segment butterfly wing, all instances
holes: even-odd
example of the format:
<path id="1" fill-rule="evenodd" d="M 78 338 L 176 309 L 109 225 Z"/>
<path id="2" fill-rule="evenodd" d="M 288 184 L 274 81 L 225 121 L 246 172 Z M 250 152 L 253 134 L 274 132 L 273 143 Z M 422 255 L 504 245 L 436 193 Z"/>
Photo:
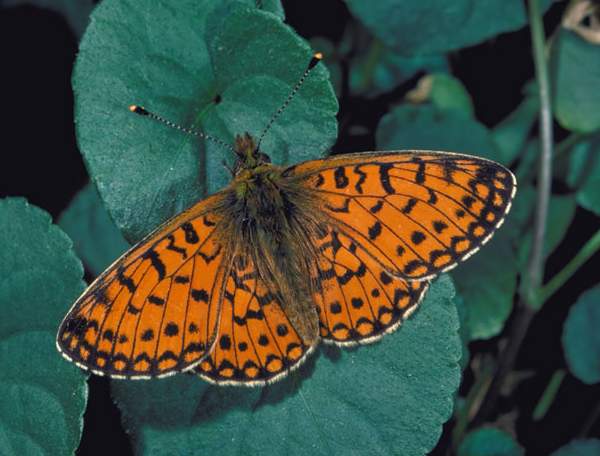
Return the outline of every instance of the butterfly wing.
<path id="1" fill-rule="evenodd" d="M 213 383 L 255 386 L 273 382 L 281 378 L 300 365 L 314 348 L 314 345 L 305 345 L 286 315 L 275 290 L 258 274 L 255 261 L 248 254 L 241 254 L 236 257 L 227 279 L 220 317 L 217 341 L 210 355 L 195 368 L 195 372 L 202 378 Z"/>
<path id="2" fill-rule="evenodd" d="M 225 279 L 226 239 L 221 229 L 219 212 L 215 210 L 224 198 L 223 194 L 217 194 L 199 203 L 161 226 L 120 258 L 91 285 L 75 303 L 61 324 L 57 336 L 57 347 L 64 356 L 81 367 L 101 375 L 105 374 L 117 378 L 147 378 L 163 376 L 191 368 L 205 356 L 213 346 Z"/>
<path id="3" fill-rule="evenodd" d="M 349 345 L 372 342 L 393 331 L 416 309 L 428 287 L 428 281 L 408 281 L 391 275 L 361 247 L 356 244 L 351 238 L 338 231 L 331 225 L 324 230 L 323 236 L 313 241 L 321 253 L 318 263 L 317 274 L 318 289 L 315 296 L 320 322 L 320 335 L 325 342 L 330 342 L 340 345 Z"/>
<path id="4" fill-rule="evenodd" d="M 402 151 L 398 152 L 369 153 L 335 156 L 329 159 L 309 161 L 286 169 L 283 176 L 311 190 L 321 203 L 321 209 L 337 225 L 338 229 L 360 246 L 388 272 L 408 280 L 426 280 L 450 269 L 479 249 L 502 223 L 516 191 L 516 180 L 510 171 L 501 165 L 485 159 L 459 154 L 423 151 Z"/>

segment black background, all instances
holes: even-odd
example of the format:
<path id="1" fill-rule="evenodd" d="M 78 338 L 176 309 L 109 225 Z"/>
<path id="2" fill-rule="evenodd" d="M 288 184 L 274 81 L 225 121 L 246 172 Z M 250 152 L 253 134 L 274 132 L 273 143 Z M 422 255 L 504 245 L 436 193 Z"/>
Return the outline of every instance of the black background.
<path id="1" fill-rule="evenodd" d="M 70 83 L 71 73 L 77 50 L 77 40 L 61 16 L 45 10 L 25 6 L 0 10 L 0 50 L 2 82 L 0 86 L 1 134 L 0 196 L 22 196 L 57 217 L 87 180 L 87 175 L 76 145 L 73 120 L 73 96 Z M 546 454 L 577 437 L 592 408 L 600 402 L 600 386 L 586 386 L 570 375 L 565 378 L 557 397 L 545 418 L 538 422 L 532 422 L 531 414 L 553 372 L 566 366 L 560 342 L 563 323 L 570 307 L 581 292 L 597 283 L 600 258 L 594 257 L 545 306 L 535 317 L 517 361 L 517 369 L 530 371 L 534 374 L 520 384 L 513 395 L 500 401 L 495 419 L 517 407 L 519 414 L 516 419 L 517 439 L 531 455 Z M 529 30 L 502 35 L 482 44 L 450 54 L 451 70 L 465 85 L 473 98 L 478 119 L 491 128 L 519 105 L 523 83 L 533 78 Z M 82 441 L 77 454 L 131 454 L 131 446 L 120 422 L 120 413 L 111 400 L 108 380 L 91 375 L 89 398 Z M 340 136 L 333 150 L 340 153 L 375 149 L 373 132 L 381 116 L 416 83 L 418 75 L 392 92 L 370 100 L 349 96 L 345 89 L 340 99 Z M 288 23 L 303 37 L 325 36 L 335 42 L 341 38 L 345 25 L 351 18 L 343 1 L 283 1 Z M 579 207 L 565 240 L 549 259 L 546 274 L 552 277 L 600 226 L 598 218 Z M 497 353 L 499 337 L 470 344 L 472 353 Z M 553 30 L 559 22 L 566 3 L 561 2 L 553 6 L 545 18 L 547 31 Z M 444 427 L 444 433 L 433 454 L 447 454 L 452 420 Z M 365 125 L 370 133 L 352 137 L 347 129 L 353 125 Z M 472 374 L 468 370 L 460 392 L 465 393 L 472 383 Z M 600 419 L 596 421 L 589 435 L 600 436 Z M 554 192 L 566 192 L 560 182 L 554 182 Z M 567 134 L 557 126 L 558 140 Z"/>

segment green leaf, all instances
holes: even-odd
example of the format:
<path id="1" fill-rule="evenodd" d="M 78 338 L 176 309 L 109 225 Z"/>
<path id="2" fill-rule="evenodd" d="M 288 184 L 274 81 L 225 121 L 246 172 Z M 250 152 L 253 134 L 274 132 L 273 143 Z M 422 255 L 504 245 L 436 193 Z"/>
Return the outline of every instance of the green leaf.
<path id="1" fill-rule="evenodd" d="M 552 453 L 551 456 L 597 456 L 600 452 L 600 439 L 576 439 Z"/>
<path id="2" fill-rule="evenodd" d="M 498 429 L 489 427 L 485 427 L 469 432 L 460 445 L 458 451 L 458 456 L 521 456 L 525 453 L 523 448 L 507 433 Z"/>
<path id="3" fill-rule="evenodd" d="M 600 286 L 596 286 L 582 294 L 571 308 L 563 329 L 562 342 L 567 364 L 571 373 L 583 382 L 589 384 L 600 383 L 600 333 L 598 329 L 600 325 Z"/>
<path id="4" fill-rule="evenodd" d="M 461 370 L 463 370 L 468 366 L 470 358 L 470 353 L 468 345 L 470 338 L 470 332 L 467 324 L 469 316 L 469 311 L 462 296 L 458 293 L 454 299 L 454 300 L 459 318 L 459 333 L 461 341 L 461 348 L 462 354 L 460 364 Z M 461 399 L 458 395 L 456 399 L 458 405 Z M 458 415 L 458 413 L 455 405 L 455 415 Z"/>
<path id="5" fill-rule="evenodd" d="M 362 0 L 346 0 L 350 11 L 377 37 L 390 47 L 405 55 L 442 53 L 475 44 L 501 33 L 517 30 L 527 24 L 527 18 L 523 2 L 519 0 L 488 0 L 484 2 L 474 2 L 470 0 L 457 0 L 450 2 L 443 0 L 379 0 L 375 2 L 369 2 Z M 542 3 L 546 9 L 550 4 L 551 0 L 546 0 Z"/>
<path id="6" fill-rule="evenodd" d="M 538 116 L 540 104 L 538 95 L 532 90 L 531 85 L 525 91 L 525 98 L 517 108 L 493 129 L 492 134 L 500 153 L 498 157 L 498 161 L 506 165 L 510 165 L 519 155 L 525 144 L 531 130 Z"/>
<path id="7" fill-rule="evenodd" d="M 255 9 L 253 0 L 238 1 L 192 0 L 173 2 L 162 0 L 150 4 L 143 0 L 105 0 L 95 10 L 81 44 L 73 78 L 78 140 L 90 173 L 113 219 L 128 241 L 136 241 L 162 221 L 180 212 L 207 194 L 216 191 L 228 182 L 228 173 L 221 161 L 233 162 L 233 154 L 226 149 L 129 112 L 128 106 L 134 102 L 181 125 L 196 127 L 231 144 L 235 135 L 247 131 L 257 136 L 303 73 L 312 55 L 310 47 L 275 15 Z M 264 139 L 262 149 L 279 165 L 321 156 L 336 137 L 337 126 L 335 116 L 338 106 L 325 67 L 317 65 L 295 98 Z"/>
<path id="8" fill-rule="evenodd" d="M 502 329 L 506 320 L 510 314 L 513 306 L 513 299 L 516 291 L 518 271 L 516 267 L 516 260 L 514 251 L 511 246 L 511 241 L 508 233 L 501 228 L 499 233 L 495 234 L 494 238 L 476 254 L 463 264 L 451 272 L 458 292 L 463 299 L 468 310 L 467 319 L 467 330 L 469 334 L 469 340 L 478 339 L 486 339 L 496 336 Z"/>
<path id="9" fill-rule="evenodd" d="M 523 234 L 529 230 L 533 219 L 533 210 L 536 198 L 536 189 L 530 184 L 526 184 L 519 187 L 512 204 L 510 212 L 501 228 L 505 232 L 510 236 L 513 242 L 513 248 L 517 250 L 521 242 Z"/>
<path id="10" fill-rule="evenodd" d="M 41 8 L 55 11 L 63 16 L 73 31 L 77 38 L 81 37 L 89 21 L 89 16 L 94 7 L 94 0 L 0 0 L 0 6 L 5 7 L 13 7 L 26 4 Z"/>
<path id="11" fill-rule="evenodd" d="M 546 228 L 546 233 L 544 251 L 546 257 L 552 253 L 561 242 L 570 226 L 575 214 L 576 206 L 575 196 L 571 194 L 569 195 L 551 195 L 550 200 Z M 515 240 L 518 246 L 517 259 L 522 271 L 525 267 L 529 258 L 532 242 L 532 232 L 529 228 L 522 236 Z M 529 208 L 529 220 L 533 220 L 533 212 L 536 199 L 531 197 L 528 203 L 532 205 Z"/>
<path id="12" fill-rule="evenodd" d="M 434 106 L 424 105 L 420 106 L 400 105 L 383 117 L 376 131 L 376 141 L 379 149 L 391 150 L 396 149 L 425 149 L 460 152 L 493 159 L 497 157 L 497 149 L 487 128 L 475 120 L 456 110 L 442 111 Z"/>
<path id="13" fill-rule="evenodd" d="M 590 43 L 572 31 L 562 28 L 553 41 L 551 57 L 552 80 L 554 81 L 554 106 L 556 118 L 564 128 L 578 132 L 591 132 L 600 128 L 600 90 L 600 45 Z"/>
<path id="14" fill-rule="evenodd" d="M 55 347 L 55 336 L 59 323 L 71 304 L 84 288 L 82 265 L 73 252 L 71 241 L 59 228 L 52 224 L 48 214 L 19 198 L 0 199 L 0 276 L 4 279 L 0 283 L 0 300 L 3 316 L 0 320 L 0 436 L 0 454 L 73 454 L 80 440 L 87 397 L 86 377 L 78 368 L 62 359 Z"/>
<path id="15" fill-rule="evenodd" d="M 210 386 L 195 377 L 183 376 L 148 382 L 112 382 L 113 394 L 124 415 L 126 426 L 133 436 L 137 454 L 160 454 L 167 447 L 172 454 L 188 454 L 199 451 L 205 454 L 235 455 L 248 454 L 270 455 L 383 454 L 422 455 L 430 451 L 440 436 L 441 426 L 451 415 L 454 394 L 460 382 L 459 362 L 461 355 L 457 310 L 453 302 L 454 288 L 448 276 L 444 276 L 432 285 L 421 307 L 396 333 L 384 337 L 379 343 L 348 350 L 325 346 L 301 368 L 279 383 L 260 389 Z"/>
<path id="16" fill-rule="evenodd" d="M 460 111 L 470 116 L 474 116 L 474 107 L 470 96 L 466 89 L 460 81 L 449 74 L 439 73 L 435 73 L 428 76 L 432 78 L 432 83 L 429 98 L 432 104 L 442 110 L 455 110 Z"/>
<path id="17" fill-rule="evenodd" d="M 75 249 L 88 269 L 96 276 L 102 272 L 117 258 L 129 248 L 129 244 L 125 240 L 120 232 L 110 218 L 93 184 L 87 184 L 75 197 L 67 208 L 61 215 L 58 222 L 59 226 L 73 239 Z"/>
<path id="18" fill-rule="evenodd" d="M 371 39 L 367 47 L 362 52 L 358 51 L 356 57 L 351 60 L 349 75 L 349 84 L 351 93 L 373 97 L 394 89 L 420 71 L 431 72 L 440 72 L 449 71 L 448 61 L 444 55 L 408 56 L 400 55 L 386 47 L 377 39 Z"/>
<path id="19" fill-rule="evenodd" d="M 588 210 L 600 216 L 600 134 L 593 139 L 577 144 L 572 150 L 569 157 L 569 164 L 568 183 L 577 190 L 576 197 L 577 203 Z"/>

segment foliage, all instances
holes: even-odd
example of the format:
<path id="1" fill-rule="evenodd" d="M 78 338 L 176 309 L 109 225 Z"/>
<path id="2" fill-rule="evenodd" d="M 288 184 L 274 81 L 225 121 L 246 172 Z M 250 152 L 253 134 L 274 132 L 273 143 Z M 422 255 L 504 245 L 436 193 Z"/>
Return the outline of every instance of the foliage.
<path id="1" fill-rule="evenodd" d="M 72 243 L 58 227 L 52 225 L 48 214 L 18 198 L 0 199 L 0 274 L 0 300 L 4 317 L 0 321 L 0 454 L 71 454 L 78 447 L 83 425 L 83 415 L 87 398 L 86 376 L 76 366 L 68 364 L 57 355 L 54 342 L 56 331 L 65 309 L 83 290 L 82 267 L 72 250 Z"/>
<path id="2" fill-rule="evenodd" d="M 600 333 L 598 329 L 600 322 L 600 287 L 598 286 L 585 292 L 572 307 L 565 323 L 562 340 L 566 359 L 571 372 L 583 382 L 589 384 L 600 382 Z"/>
<path id="3" fill-rule="evenodd" d="M 524 456 L 523 448 L 508 434 L 496 428 L 480 428 L 469 433 L 461 444 L 458 450 L 458 456 Z"/>

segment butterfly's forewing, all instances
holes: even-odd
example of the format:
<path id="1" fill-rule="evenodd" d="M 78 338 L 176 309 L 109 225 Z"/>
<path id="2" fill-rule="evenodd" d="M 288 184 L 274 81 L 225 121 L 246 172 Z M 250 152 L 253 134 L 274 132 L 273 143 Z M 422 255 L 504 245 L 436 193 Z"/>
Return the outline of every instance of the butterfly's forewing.
<path id="1" fill-rule="evenodd" d="M 223 198 L 223 194 L 217 194 L 197 204 L 160 227 L 119 259 L 92 284 L 76 302 L 61 324 L 57 337 L 57 346 L 64 356 L 83 368 L 118 378 L 145 378 L 168 375 L 195 366 L 210 350 L 214 342 L 225 273 L 226 245 L 227 239 L 220 228 L 221 219 L 214 210 Z"/>
<path id="2" fill-rule="evenodd" d="M 319 285 L 315 298 L 320 320 L 320 334 L 324 341 L 331 342 L 340 345 L 350 345 L 358 343 L 369 343 L 394 330 L 416 309 L 428 287 L 428 281 L 408 281 L 391 275 L 361 247 L 357 246 L 351 239 L 330 226 L 326 229 L 323 237 L 314 241 L 322 253 L 318 263 L 317 278 Z"/>
<path id="3" fill-rule="evenodd" d="M 216 344 L 209 357 L 202 361 L 195 369 L 200 377 L 213 383 L 228 384 L 260 385 L 277 380 L 301 364 L 314 347 L 305 345 L 283 310 L 275 289 L 259 276 L 255 263 L 247 253 L 240 253 L 234 262 L 226 283 Z"/>
<path id="4" fill-rule="evenodd" d="M 315 192 L 321 202 L 321 209 L 337 226 L 340 231 L 365 250 L 389 272 L 409 280 L 425 280 L 450 269 L 479 249 L 502 223 L 510 207 L 516 188 L 516 181 L 511 172 L 499 164 L 481 158 L 458 154 L 422 151 L 403 151 L 399 152 L 370 153 L 336 156 L 329 159 L 311 161 L 288 168 L 283 176 Z"/>

